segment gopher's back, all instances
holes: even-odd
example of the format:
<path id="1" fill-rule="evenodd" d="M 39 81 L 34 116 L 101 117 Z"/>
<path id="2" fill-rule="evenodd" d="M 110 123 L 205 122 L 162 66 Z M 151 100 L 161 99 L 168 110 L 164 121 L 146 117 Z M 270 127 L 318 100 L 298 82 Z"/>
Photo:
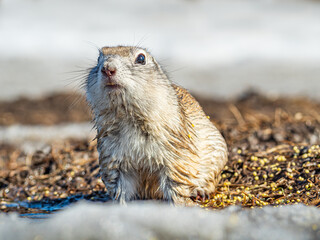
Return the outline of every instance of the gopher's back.
<path id="1" fill-rule="evenodd" d="M 181 165 L 181 167 L 185 167 L 185 172 L 194 172 L 197 174 L 189 175 L 189 185 L 190 183 L 189 192 L 190 196 L 200 195 L 203 196 L 207 196 L 214 192 L 216 185 L 220 178 L 220 172 L 226 163 L 228 158 L 227 155 L 227 147 L 224 139 L 217 129 L 205 114 L 202 108 L 192 95 L 185 89 L 173 84 L 172 86 L 176 91 L 179 103 L 186 119 L 186 127 L 188 130 L 188 137 L 190 138 L 190 142 L 195 145 L 195 150 L 196 154 L 188 160 L 190 164 Z"/>

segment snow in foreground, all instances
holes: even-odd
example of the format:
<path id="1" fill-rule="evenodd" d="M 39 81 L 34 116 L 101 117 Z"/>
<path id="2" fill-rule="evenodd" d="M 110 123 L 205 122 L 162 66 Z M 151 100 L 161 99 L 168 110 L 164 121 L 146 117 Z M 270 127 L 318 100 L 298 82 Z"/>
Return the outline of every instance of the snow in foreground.
<path id="1" fill-rule="evenodd" d="M 269 239 L 320 239 L 320 210 L 314 207 L 309 207 L 302 205 L 286 206 L 277 208 L 267 207 L 262 209 L 242 210 L 238 207 L 232 207 L 219 211 L 207 211 L 196 208 L 181 208 L 151 203 L 139 204 L 135 203 L 127 207 L 107 204 L 80 203 L 52 216 L 52 218 L 38 222 L 31 220 L 19 218 L 16 214 L 0 214 L 0 239 L 98 239 Z"/>

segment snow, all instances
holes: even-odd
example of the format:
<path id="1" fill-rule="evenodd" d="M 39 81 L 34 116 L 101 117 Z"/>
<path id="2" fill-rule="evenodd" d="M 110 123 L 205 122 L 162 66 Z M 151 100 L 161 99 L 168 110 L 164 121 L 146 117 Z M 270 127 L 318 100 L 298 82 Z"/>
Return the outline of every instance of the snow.
<path id="1" fill-rule="evenodd" d="M 25 125 L 13 125 L 0 127 L 0 142 L 13 143 L 17 144 L 22 143 L 28 141 L 51 142 L 54 140 L 57 141 L 70 138 L 79 139 L 93 139 L 95 136 L 95 130 L 92 123 L 87 122 L 85 123 L 69 123 L 50 126 L 40 125 L 31 126 Z"/>
<path id="2" fill-rule="evenodd" d="M 286 206 L 277 208 L 267 207 L 261 209 L 243 210 L 239 207 L 230 207 L 226 209 L 217 211 L 208 211 L 198 208 L 189 208 L 175 207 L 150 202 L 140 203 L 134 203 L 127 206 L 123 206 L 108 204 L 95 204 L 82 202 L 54 215 L 50 219 L 38 221 L 20 218 L 15 214 L 0 214 L 0 239 L 21 239 L 25 240 L 32 239 L 113 239 L 194 239 L 291 239 L 320 239 L 320 210 L 314 207 L 309 207 L 302 205 Z"/>
<path id="3" fill-rule="evenodd" d="M 96 132 L 94 128 L 92 123 L 87 122 L 83 123 L 68 123 L 50 126 L 40 125 L 29 126 L 27 125 L 20 125 L 0 126 L 0 143 L 8 144 L 12 144 L 19 147 L 23 151 L 28 154 L 33 154 L 35 151 L 48 149 L 53 144 L 61 142 L 61 140 L 74 139 L 91 141 L 95 138 Z"/>

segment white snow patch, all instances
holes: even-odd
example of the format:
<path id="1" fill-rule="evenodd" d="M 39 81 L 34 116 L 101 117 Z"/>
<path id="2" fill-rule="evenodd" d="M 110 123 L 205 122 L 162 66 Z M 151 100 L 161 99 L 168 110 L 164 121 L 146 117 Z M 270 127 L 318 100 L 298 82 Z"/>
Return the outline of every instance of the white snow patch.
<path id="1" fill-rule="evenodd" d="M 277 208 L 265 207 L 263 209 L 243 210 L 239 207 L 231 207 L 218 211 L 208 211 L 198 208 L 182 208 L 146 202 L 130 204 L 126 207 L 117 205 L 80 203 L 54 215 L 51 219 L 35 222 L 31 220 L 17 218 L 16 214 L 0 214 L 0 239 L 32 240 L 37 239 L 67 239 L 71 240 L 88 239 L 140 239 L 217 239 L 280 239 L 320 239 L 320 210 L 314 207 L 308 207 L 303 205 L 287 206 Z"/>
<path id="2" fill-rule="evenodd" d="M 73 139 L 93 139 L 95 136 L 95 131 L 91 123 L 71 123 L 69 124 L 63 124 L 50 126 L 38 125 L 33 126 L 19 125 L 13 125 L 4 127 L 0 127 L 0 143 L 21 144 L 27 142 L 42 142 L 47 143 L 49 142 L 72 138 Z"/>

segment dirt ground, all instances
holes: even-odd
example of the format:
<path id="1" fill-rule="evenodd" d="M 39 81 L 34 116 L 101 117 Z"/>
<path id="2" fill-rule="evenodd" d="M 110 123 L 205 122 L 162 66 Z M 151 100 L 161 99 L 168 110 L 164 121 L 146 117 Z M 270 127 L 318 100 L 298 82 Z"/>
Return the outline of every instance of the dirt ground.
<path id="1" fill-rule="evenodd" d="M 237 99 L 228 101 L 220 101 L 197 98 L 210 118 L 221 131 L 227 142 L 229 150 L 229 162 L 222 172 L 221 182 L 215 194 L 209 199 L 194 198 L 200 206 L 213 209 L 218 209 L 231 205 L 240 205 L 244 207 L 259 207 L 268 205 L 277 206 L 287 204 L 303 203 L 309 205 L 320 206 L 320 146 L 320 104 L 311 100 L 299 98 L 293 99 L 278 98 L 272 99 L 253 92 L 248 92 Z M 99 177 L 98 158 L 95 141 L 67 140 L 32 154 L 27 154 L 15 146 L 4 143 L 0 145 L 0 205 L 1 211 L 29 211 L 16 206 L 10 207 L 9 203 L 20 201 L 28 202 L 41 201 L 52 201 L 80 195 L 88 199 L 99 200 L 99 196 L 104 195 L 105 189 L 103 184 Z M 63 93 L 36 100 L 22 99 L 12 102 L 0 102 L 0 125 L 5 126 L 16 124 L 36 125 L 38 124 L 51 125 L 68 122 L 85 122 L 91 119 L 90 113 L 83 97 L 79 95 Z"/>

